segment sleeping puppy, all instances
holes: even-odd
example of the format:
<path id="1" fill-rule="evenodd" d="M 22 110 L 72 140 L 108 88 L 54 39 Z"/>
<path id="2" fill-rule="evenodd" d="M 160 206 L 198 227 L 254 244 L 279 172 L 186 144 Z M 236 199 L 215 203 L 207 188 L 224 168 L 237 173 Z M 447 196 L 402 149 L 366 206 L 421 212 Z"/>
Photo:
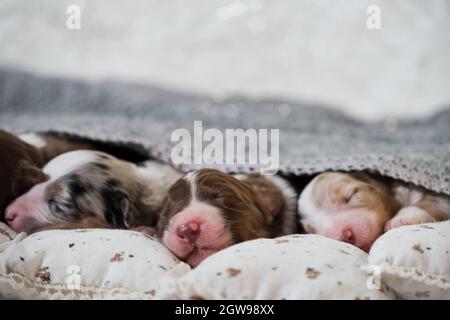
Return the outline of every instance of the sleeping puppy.
<path id="1" fill-rule="evenodd" d="M 48 179 L 41 169 L 44 164 L 44 158 L 40 150 L 33 146 L 27 143 L 10 133 L 0 129 L 0 221 L 3 221 L 3 212 L 8 203 L 14 199 L 27 191 L 35 185 Z"/>
<path id="2" fill-rule="evenodd" d="M 79 150 L 62 154 L 48 163 L 42 170 L 51 178 L 47 181 L 36 185 L 29 191 L 12 202 L 7 208 L 5 214 L 6 221 L 13 230 L 31 233 L 46 229 L 64 229 L 106 227 L 111 228 L 131 228 L 143 225 L 152 226 L 156 224 L 158 212 L 162 206 L 162 202 L 170 186 L 181 175 L 168 165 L 152 161 L 148 161 L 139 166 L 129 162 L 123 161 L 105 153 L 95 151 Z"/>
<path id="3" fill-rule="evenodd" d="M 45 163 L 62 153 L 72 150 L 83 149 L 106 148 L 106 145 L 96 145 L 81 139 L 71 139 L 60 136 L 54 133 L 27 133 L 16 136 L 6 131 L 0 129 L 0 221 L 4 221 L 4 210 L 10 201 L 26 192 L 34 185 L 44 181 L 48 178 L 45 173 L 41 170 Z"/>
<path id="4" fill-rule="evenodd" d="M 431 193 L 421 188 L 387 178 L 371 176 L 364 173 L 351 173 L 327 172 L 318 175 L 308 184 L 301 194 L 298 206 L 302 224 L 306 232 L 320 234 L 338 240 L 350 243 L 368 252 L 376 239 L 384 232 L 396 227 L 408 225 L 440 221 L 450 219 L 450 197 Z"/>
<path id="5" fill-rule="evenodd" d="M 169 190 L 158 224 L 158 236 L 166 247 L 178 257 L 192 266 L 196 266 L 208 256 L 235 243 L 262 237 L 275 237 L 296 232 L 296 193 L 281 177 L 271 176 L 263 176 L 255 174 L 234 176 L 214 169 L 202 169 L 187 174 L 178 180 Z"/>

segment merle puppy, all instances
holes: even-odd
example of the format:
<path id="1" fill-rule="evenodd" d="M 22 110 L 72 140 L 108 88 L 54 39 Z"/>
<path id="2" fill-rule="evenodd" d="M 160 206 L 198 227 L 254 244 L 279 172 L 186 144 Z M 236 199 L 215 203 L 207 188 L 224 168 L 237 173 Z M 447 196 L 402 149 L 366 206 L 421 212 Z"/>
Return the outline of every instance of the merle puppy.
<path id="1" fill-rule="evenodd" d="M 80 150 L 65 153 L 53 159 L 42 170 L 50 179 L 36 185 L 26 193 L 15 200 L 7 208 L 5 214 L 6 221 L 13 230 L 31 233 L 47 229 L 66 229 L 104 227 L 111 228 L 132 228 L 142 226 L 154 226 L 168 189 L 181 174 L 168 165 L 149 160 L 139 165 L 118 159 L 111 155 L 96 151 Z"/>

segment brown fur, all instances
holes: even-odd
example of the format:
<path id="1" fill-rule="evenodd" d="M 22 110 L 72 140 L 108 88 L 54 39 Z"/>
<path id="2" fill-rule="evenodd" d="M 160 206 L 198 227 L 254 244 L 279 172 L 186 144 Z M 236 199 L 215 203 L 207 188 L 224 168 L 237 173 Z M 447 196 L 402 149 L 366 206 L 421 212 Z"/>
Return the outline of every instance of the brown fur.
<path id="1" fill-rule="evenodd" d="M 223 215 L 227 226 L 231 233 L 234 243 L 262 237 L 275 237 L 282 234 L 280 224 L 285 204 L 282 192 L 271 182 L 262 176 L 254 174 L 248 176 L 242 181 L 227 173 L 212 169 L 202 169 L 195 172 L 195 198 L 199 201 L 209 204 L 218 208 Z M 177 181 L 169 190 L 161 215 L 161 219 L 158 225 L 158 234 L 161 238 L 170 221 L 173 216 L 187 207 L 192 198 L 191 187 L 192 182 L 182 178 Z"/>
<path id="2" fill-rule="evenodd" d="M 436 221 L 441 221 L 445 220 L 450 219 L 450 203 L 449 199 L 445 200 L 443 196 L 436 196 L 431 194 L 427 194 L 414 205 L 428 212 L 432 218 Z"/>
<path id="3" fill-rule="evenodd" d="M 253 188 L 257 195 L 258 201 L 264 212 L 268 225 L 267 229 L 271 237 L 281 236 L 286 234 L 286 222 L 290 217 L 288 202 L 282 190 L 270 180 L 259 174 L 249 174 L 244 182 L 248 184 Z M 295 228 L 295 222 L 291 227 Z M 295 231 L 291 229 L 291 233 Z"/>
<path id="4" fill-rule="evenodd" d="M 45 141 L 46 145 L 41 148 L 44 157 L 44 161 L 47 162 L 63 153 L 75 150 L 93 150 L 105 152 L 123 160 L 135 163 L 143 162 L 149 160 L 149 157 L 144 147 L 131 143 L 124 144 L 122 143 L 110 143 L 103 141 L 84 138 L 75 135 L 55 132 L 53 130 L 48 132 L 43 132 L 35 133 L 38 137 Z"/>
<path id="5" fill-rule="evenodd" d="M 41 168 L 44 164 L 43 154 L 33 146 L 21 140 L 12 134 L 0 129 L 0 192 L 0 220 L 2 220 L 3 212 L 8 203 L 16 197 L 26 192 L 34 185 L 47 179 L 46 175 L 42 172 Z"/>
<path id="6" fill-rule="evenodd" d="M 53 135 L 45 133 L 36 133 L 36 135 L 44 140 L 46 144 L 45 146 L 41 148 L 41 152 L 45 163 L 49 162 L 51 160 L 59 155 L 69 151 L 78 150 L 96 150 L 95 145 L 91 143 L 92 144 L 75 141 L 72 141 L 65 139 L 62 137 L 53 136 Z"/>

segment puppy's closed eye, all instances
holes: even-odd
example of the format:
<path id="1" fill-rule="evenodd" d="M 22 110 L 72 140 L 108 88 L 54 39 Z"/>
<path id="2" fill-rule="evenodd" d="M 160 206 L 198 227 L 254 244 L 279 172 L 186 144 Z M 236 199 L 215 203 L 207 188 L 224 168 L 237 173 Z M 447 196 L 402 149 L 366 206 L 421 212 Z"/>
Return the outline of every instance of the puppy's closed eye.
<path id="1" fill-rule="evenodd" d="M 210 202 L 214 204 L 223 205 L 225 205 L 225 197 L 217 194 L 216 196 L 215 194 L 215 196 L 211 198 Z"/>
<path id="2" fill-rule="evenodd" d="M 374 187 L 367 185 L 359 185 L 361 186 L 356 186 L 348 190 L 345 194 L 343 201 L 345 205 L 361 205 L 365 204 L 370 203 L 373 198 L 373 193 L 377 191 Z"/>
<path id="3" fill-rule="evenodd" d="M 55 201 L 50 201 L 49 204 L 50 209 L 53 214 L 58 215 L 62 215 L 63 213 L 63 211 L 59 204 Z"/>
<path id="4" fill-rule="evenodd" d="M 350 204 L 355 202 L 358 200 L 358 196 L 357 195 L 359 191 L 360 190 L 356 187 L 351 189 L 345 195 L 343 200 L 345 204 Z"/>
<path id="5" fill-rule="evenodd" d="M 50 212 L 55 216 L 64 220 L 70 221 L 74 221 L 79 218 L 79 214 L 78 214 L 75 209 L 74 211 L 75 205 L 71 200 L 67 199 L 63 201 L 55 199 L 52 199 L 48 200 L 48 205 L 50 209 Z"/>

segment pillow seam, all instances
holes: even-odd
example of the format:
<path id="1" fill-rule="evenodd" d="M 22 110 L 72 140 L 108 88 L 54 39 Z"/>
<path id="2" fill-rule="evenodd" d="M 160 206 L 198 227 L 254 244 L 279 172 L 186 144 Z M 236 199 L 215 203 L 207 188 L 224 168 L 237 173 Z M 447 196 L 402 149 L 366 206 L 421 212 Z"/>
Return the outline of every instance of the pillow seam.
<path id="1" fill-rule="evenodd" d="M 409 278 L 415 281 L 423 283 L 430 286 L 435 286 L 441 289 L 447 290 L 450 289 L 450 278 L 444 275 L 428 274 L 414 267 L 396 266 L 387 263 L 383 263 L 377 266 L 381 267 L 382 272 L 398 276 L 402 278 Z"/>
<path id="2" fill-rule="evenodd" d="M 0 271 L 0 281 L 3 280 L 7 282 L 13 289 L 18 290 L 33 297 L 39 296 L 40 298 L 51 299 L 59 299 L 63 298 L 68 299 L 99 299 L 107 297 L 113 298 L 115 294 L 121 294 L 133 296 L 142 299 L 156 299 L 148 293 L 123 287 L 104 288 L 90 285 L 80 285 L 80 289 L 70 289 L 65 286 L 67 285 L 59 284 L 47 284 L 36 282 L 21 274 L 13 272 L 6 274 Z M 57 291 L 54 293 L 50 293 L 51 288 Z M 62 293 L 62 290 L 67 290 L 68 294 Z M 35 289 L 42 289 L 41 293 Z M 89 294 L 89 291 L 93 291 L 93 295 Z M 20 278 L 21 284 L 16 280 Z"/>

